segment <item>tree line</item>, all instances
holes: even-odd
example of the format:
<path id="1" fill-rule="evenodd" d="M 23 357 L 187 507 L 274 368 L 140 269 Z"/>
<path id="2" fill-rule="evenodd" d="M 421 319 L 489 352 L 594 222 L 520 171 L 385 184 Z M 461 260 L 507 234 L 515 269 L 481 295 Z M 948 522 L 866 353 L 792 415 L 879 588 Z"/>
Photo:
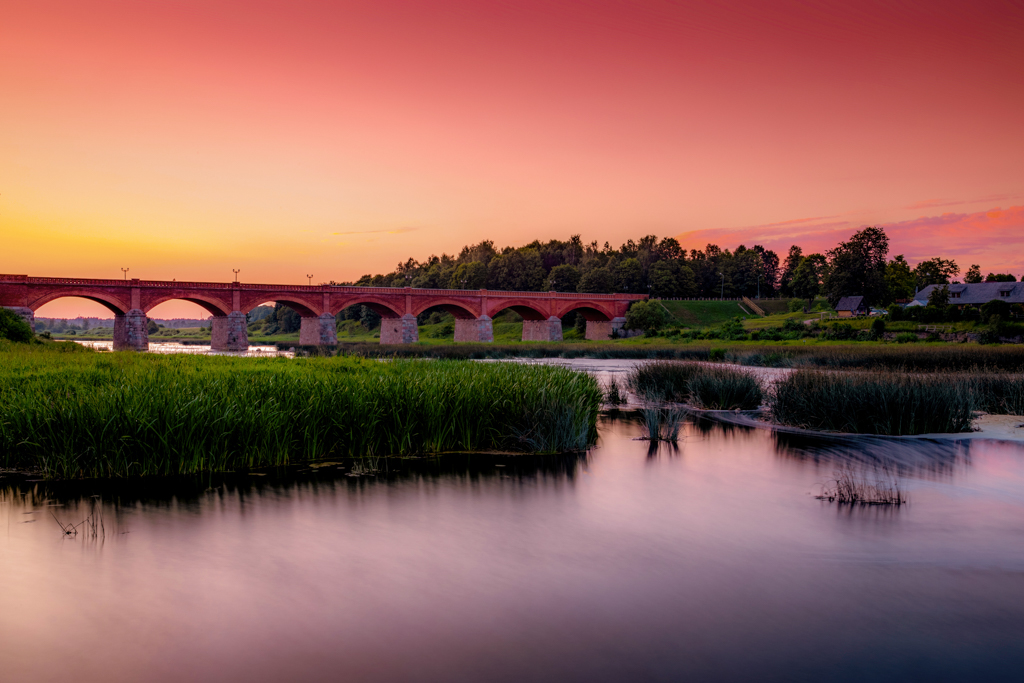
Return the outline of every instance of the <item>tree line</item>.
<path id="1" fill-rule="evenodd" d="M 616 250 L 607 241 L 602 247 L 595 241 L 585 245 L 578 234 L 567 240 L 534 241 L 524 246 L 497 249 L 491 239 L 463 247 L 457 256 L 444 254 L 419 261 L 409 258 L 389 274 L 365 275 L 353 284 L 359 286 L 576 292 L 585 293 L 644 293 L 659 298 L 681 298 L 796 297 L 810 300 L 825 295 L 833 306 L 844 296 L 864 295 L 869 305 L 880 306 L 911 299 L 917 290 L 931 284 L 951 284 L 961 271 L 955 261 L 936 257 L 911 266 L 901 254 L 889 259 L 889 239 L 881 226 L 860 229 L 848 240 L 823 253 L 806 253 L 794 244 L 782 260 L 777 253 L 758 245 L 737 247 L 733 252 L 710 243 L 702 250 L 685 250 L 676 239 L 648 235 L 636 241 L 629 239 Z M 983 282 L 979 264 L 967 269 L 963 282 Z M 989 273 L 983 281 L 1017 281 L 1013 275 Z"/>

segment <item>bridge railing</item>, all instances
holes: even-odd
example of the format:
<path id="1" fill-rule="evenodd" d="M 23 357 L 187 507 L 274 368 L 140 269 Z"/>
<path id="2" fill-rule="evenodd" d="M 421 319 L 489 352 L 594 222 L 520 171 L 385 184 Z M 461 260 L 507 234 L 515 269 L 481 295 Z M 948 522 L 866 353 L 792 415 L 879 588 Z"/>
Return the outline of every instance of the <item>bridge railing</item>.
<path id="1" fill-rule="evenodd" d="M 77 278 L 33 277 L 22 275 L 0 274 L 0 282 L 17 282 L 25 284 L 173 289 L 241 290 L 250 291 L 319 293 L 328 292 L 351 294 L 370 294 L 393 295 L 406 293 L 416 296 L 480 297 L 519 297 L 582 300 L 635 300 L 647 298 L 648 294 L 622 293 L 593 293 L 487 290 L 381 287 L 364 287 L 348 285 L 306 285 L 180 281 Z"/>

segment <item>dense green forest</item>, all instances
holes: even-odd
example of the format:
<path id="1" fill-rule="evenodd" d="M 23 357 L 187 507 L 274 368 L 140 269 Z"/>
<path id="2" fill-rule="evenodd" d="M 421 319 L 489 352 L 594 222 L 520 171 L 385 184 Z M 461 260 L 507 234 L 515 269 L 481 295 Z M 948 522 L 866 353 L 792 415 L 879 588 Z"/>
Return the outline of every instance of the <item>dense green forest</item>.
<path id="1" fill-rule="evenodd" d="M 737 247 L 733 252 L 710 243 L 702 250 L 684 250 L 676 239 L 648 235 L 636 241 L 629 240 L 616 249 L 606 242 L 602 248 L 595 241 L 585 245 L 578 234 L 566 240 L 535 241 L 520 248 L 496 248 L 491 239 L 463 248 L 458 255 L 433 255 L 421 262 L 410 257 L 389 274 L 365 275 L 353 284 L 363 286 L 544 291 L 609 293 L 614 292 L 639 292 L 662 298 L 798 297 L 810 300 L 821 294 L 834 305 L 844 295 L 864 295 L 871 306 L 882 306 L 912 297 L 916 290 L 930 284 L 952 283 L 961 271 L 955 261 L 936 257 L 911 266 L 901 254 L 889 259 L 889 239 L 882 227 L 866 227 L 825 253 L 806 253 L 794 244 L 784 257 L 759 245 Z M 980 265 L 971 265 L 964 275 L 963 282 L 982 282 Z M 1015 281 L 1014 275 L 989 273 L 984 281 Z"/>

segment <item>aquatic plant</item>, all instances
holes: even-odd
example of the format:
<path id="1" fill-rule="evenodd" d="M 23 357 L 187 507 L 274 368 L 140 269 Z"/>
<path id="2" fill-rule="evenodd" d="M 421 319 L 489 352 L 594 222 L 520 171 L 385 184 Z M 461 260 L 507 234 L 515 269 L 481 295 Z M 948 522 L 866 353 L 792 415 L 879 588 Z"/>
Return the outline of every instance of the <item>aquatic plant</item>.
<path id="1" fill-rule="evenodd" d="M 756 377 L 746 372 L 727 367 L 708 367 L 704 366 L 687 383 L 691 403 L 702 408 L 714 410 L 754 410 L 762 404 L 763 392 L 760 383 Z"/>
<path id="2" fill-rule="evenodd" d="M 923 375 L 895 371 L 829 372 L 818 370 L 798 370 L 779 380 L 768 393 L 767 401 L 770 413 L 777 423 L 810 429 L 867 434 L 900 435 L 970 431 L 973 414 L 977 404 L 975 385 L 971 376 L 963 373 L 942 373 Z"/>
<path id="3" fill-rule="evenodd" d="M 744 371 L 724 366 L 687 362 L 660 361 L 637 365 L 627 376 L 626 382 L 628 387 L 645 401 L 689 402 L 698 407 L 709 409 L 756 409 L 760 404 L 764 394 L 756 377 Z"/>
<path id="4" fill-rule="evenodd" d="M 662 407 L 646 406 L 638 410 L 641 421 L 641 427 L 644 435 L 642 438 L 655 442 L 660 441 L 665 441 L 673 443 L 677 442 L 687 411 L 679 406 L 666 406 Z"/>
<path id="5" fill-rule="evenodd" d="M 505 449 L 551 452 L 586 448 L 596 437 L 596 421 L 602 394 L 593 377 L 561 367 L 505 363 L 481 364 L 456 361 L 399 361 L 384 363 L 353 358 L 265 359 L 183 355 L 20 353 L 0 353 L 0 460 L 6 468 L 38 468 L 45 476 L 61 478 L 180 474 L 237 470 L 334 455 L 358 456 Z"/>
<path id="6" fill-rule="evenodd" d="M 875 472 L 875 479 L 871 481 L 851 466 L 845 465 L 834 471 L 834 478 L 822 486 L 821 493 L 815 498 L 843 504 L 878 505 L 890 505 L 899 506 L 907 502 L 907 497 L 902 489 L 899 477 L 894 475 L 886 466 Z"/>
<path id="7" fill-rule="evenodd" d="M 976 408 L 990 413 L 1014 415 L 1024 415 L 1024 375 L 1007 373 L 980 373 L 971 375 L 972 387 L 975 396 Z"/>
<path id="8" fill-rule="evenodd" d="M 608 390 L 605 394 L 605 402 L 612 405 L 616 406 L 627 403 L 627 397 L 622 392 L 616 380 L 612 379 L 609 384 Z"/>
<path id="9" fill-rule="evenodd" d="M 683 402 L 689 399 L 689 380 L 706 369 L 702 364 L 690 362 L 656 361 L 636 365 L 625 377 L 626 386 L 641 399 L 647 401 L 664 401 Z"/>

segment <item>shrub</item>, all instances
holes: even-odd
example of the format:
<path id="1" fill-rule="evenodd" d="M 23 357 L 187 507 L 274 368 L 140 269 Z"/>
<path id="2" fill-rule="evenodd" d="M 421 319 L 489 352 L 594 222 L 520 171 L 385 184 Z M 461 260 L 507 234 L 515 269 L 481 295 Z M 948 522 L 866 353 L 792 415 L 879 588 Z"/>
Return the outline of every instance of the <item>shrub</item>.
<path id="1" fill-rule="evenodd" d="M 908 332 L 903 332 L 905 333 L 900 333 L 896 336 L 895 341 L 900 344 L 911 343 L 919 341 L 919 338 L 917 334 Z"/>
<path id="2" fill-rule="evenodd" d="M 626 329 L 642 330 L 646 333 L 656 333 L 666 322 L 665 311 L 661 304 L 655 301 L 637 301 L 630 306 L 626 314 Z"/>
<path id="3" fill-rule="evenodd" d="M 25 343 L 32 341 L 34 335 L 32 329 L 24 319 L 12 310 L 6 308 L 0 307 L 0 339 L 6 339 L 14 342 Z"/>
<path id="4" fill-rule="evenodd" d="M 992 316 L 998 316 L 1004 320 L 1009 318 L 1011 313 L 1011 307 L 1008 302 L 996 299 L 983 304 L 980 308 L 981 316 L 983 320 L 990 320 Z"/>
<path id="5" fill-rule="evenodd" d="M 726 353 L 726 349 L 722 348 L 711 348 L 708 353 L 708 359 L 711 361 L 721 361 L 725 360 Z"/>
<path id="6" fill-rule="evenodd" d="M 877 316 L 872 322 L 870 330 L 871 337 L 876 340 L 881 339 L 884 335 L 886 327 L 885 321 L 881 318 Z"/>

